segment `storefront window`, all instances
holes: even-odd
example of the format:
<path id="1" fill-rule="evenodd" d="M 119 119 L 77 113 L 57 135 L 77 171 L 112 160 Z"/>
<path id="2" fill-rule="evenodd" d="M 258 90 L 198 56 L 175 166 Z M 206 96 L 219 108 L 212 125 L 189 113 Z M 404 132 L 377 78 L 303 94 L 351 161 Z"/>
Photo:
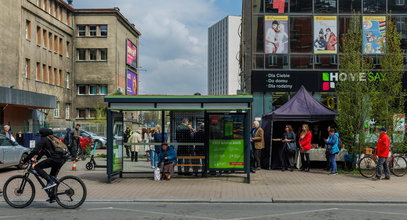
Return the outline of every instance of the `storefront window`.
<path id="1" fill-rule="evenodd" d="M 253 14 L 259 13 L 263 13 L 263 0 L 253 0 Z"/>
<path id="2" fill-rule="evenodd" d="M 363 0 L 363 12 L 366 13 L 385 13 L 386 7 L 386 0 Z"/>
<path id="3" fill-rule="evenodd" d="M 375 70 L 381 70 L 380 59 L 381 61 L 381 56 L 371 56 L 372 60 L 373 68 Z"/>
<path id="4" fill-rule="evenodd" d="M 315 55 L 314 64 L 315 62 L 315 69 L 337 69 L 338 65 L 338 60 L 337 55 Z"/>
<path id="5" fill-rule="evenodd" d="M 353 13 L 353 12 L 357 13 L 361 12 L 361 0 L 340 0 L 339 3 L 339 12 L 342 13 Z"/>
<path id="6" fill-rule="evenodd" d="M 395 16 L 393 20 L 395 23 L 397 29 L 401 34 L 401 47 L 403 50 L 407 50 L 407 16 Z"/>
<path id="7" fill-rule="evenodd" d="M 313 48 L 313 43 L 312 45 L 313 40 L 312 31 L 313 30 L 312 23 L 312 17 L 291 17 L 290 34 L 290 42 L 291 52 L 312 52 Z"/>
<path id="8" fill-rule="evenodd" d="M 257 55 L 253 55 L 253 69 L 264 69 L 264 55 L 262 54 L 258 55 L 257 53 Z"/>
<path id="9" fill-rule="evenodd" d="M 313 67 L 312 55 L 292 55 L 291 58 L 291 68 L 294 69 L 312 69 Z"/>
<path id="10" fill-rule="evenodd" d="M 288 0 L 265 0 L 265 9 L 266 13 L 277 13 L 281 14 L 284 13 L 288 13 Z"/>
<path id="11" fill-rule="evenodd" d="M 264 52 L 264 19 L 263 17 L 255 16 L 253 18 L 252 30 L 253 28 L 252 37 L 252 47 L 254 52 Z"/>
<path id="12" fill-rule="evenodd" d="M 389 13 L 407 13 L 407 0 L 388 0 L 388 7 Z"/>
<path id="13" fill-rule="evenodd" d="M 336 13 L 337 11 L 337 0 L 315 0 L 314 9 L 315 7 L 315 13 Z"/>
<path id="14" fill-rule="evenodd" d="M 291 0 L 290 3 L 290 12 L 293 13 L 297 13 L 312 12 L 312 0 Z"/>
<path id="15" fill-rule="evenodd" d="M 266 55 L 266 69 L 288 69 L 288 56 L 286 55 Z"/>

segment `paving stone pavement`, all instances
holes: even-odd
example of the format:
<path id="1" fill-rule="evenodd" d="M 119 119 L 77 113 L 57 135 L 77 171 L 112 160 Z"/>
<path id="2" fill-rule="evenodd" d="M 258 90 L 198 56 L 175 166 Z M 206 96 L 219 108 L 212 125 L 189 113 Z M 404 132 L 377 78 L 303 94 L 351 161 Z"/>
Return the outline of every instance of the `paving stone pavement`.
<path id="1" fill-rule="evenodd" d="M 380 201 L 387 202 L 407 202 L 407 177 L 394 177 L 390 180 L 372 181 L 359 175 L 346 175 L 328 176 L 326 171 L 319 170 L 312 170 L 308 173 L 298 171 L 288 172 L 261 170 L 252 175 L 252 180 L 251 184 L 244 183 L 244 175 L 212 176 L 205 178 L 176 176 L 170 181 L 154 182 L 152 170 L 147 168 L 147 162 L 144 169 L 152 174 L 128 174 L 120 179 L 116 179 L 110 184 L 106 183 L 107 178 L 105 169 L 100 168 L 90 171 L 85 170 L 85 160 L 77 163 L 78 171 L 70 171 L 71 163 L 66 163 L 59 176 L 70 175 L 75 175 L 83 179 L 88 189 L 88 199 L 93 200 L 129 201 L 136 200 L 168 200 L 191 201 L 197 200 L 224 201 L 263 201 L 286 202 L 317 201 L 334 202 L 376 202 Z M 10 176 L 23 173 L 23 170 L 7 169 L 0 171 L 0 186 L 2 187 L 4 183 Z M 37 186 L 37 198 L 43 199 L 47 195 Z M 105 163 L 105 159 L 98 159 L 98 163 Z M 126 166 L 133 166 L 130 162 Z"/>

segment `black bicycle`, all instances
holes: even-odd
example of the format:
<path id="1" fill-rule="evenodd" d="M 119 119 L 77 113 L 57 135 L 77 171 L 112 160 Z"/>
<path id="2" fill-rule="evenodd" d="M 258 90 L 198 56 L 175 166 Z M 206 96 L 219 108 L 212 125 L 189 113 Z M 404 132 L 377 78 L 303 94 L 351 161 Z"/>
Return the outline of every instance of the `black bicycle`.
<path id="1" fill-rule="evenodd" d="M 16 175 L 9 178 L 4 185 L 3 190 L 3 195 L 5 200 L 11 207 L 18 208 L 24 208 L 30 205 L 33 201 L 36 193 L 33 181 L 29 178 L 30 174 L 34 175 L 42 187 L 47 186 L 34 168 L 34 164 L 31 160 L 27 169 L 24 175 Z M 50 203 L 54 199 L 62 207 L 68 209 L 73 209 L 77 208 L 83 204 L 87 195 L 87 189 L 83 181 L 79 178 L 75 176 L 65 176 L 59 179 L 51 177 L 58 185 L 45 191 L 50 199 Z"/>

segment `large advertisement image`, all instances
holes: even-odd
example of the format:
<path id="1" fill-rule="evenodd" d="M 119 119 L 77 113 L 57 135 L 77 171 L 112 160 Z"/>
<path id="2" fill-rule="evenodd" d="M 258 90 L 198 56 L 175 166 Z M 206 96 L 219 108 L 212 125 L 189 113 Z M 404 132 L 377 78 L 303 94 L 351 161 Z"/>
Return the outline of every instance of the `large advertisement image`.
<path id="1" fill-rule="evenodd" d="M 363 16 L 363 53 L 366 54 L 382 54 L 384 49 L 384 46 L 386 42 L 386 17 L 384 16 Z"/>
<path id="2" fill-rule="evenodd" d="M 127 40 L 127 64 L 133 67 L 133 68 L 137 68 L 137 46 L 134 44 L 129 40 Z"/>
<path id="3" fill-rule="evenodd" d="M 288 16 L 265 16 L 265 53 L 270 54 L 283 54 L 288 53 L 288 44 L 289 44 L 288 40 L 288 36 L 287 32 L 289 31 L 288 26 Z"/>
<path id="4" fill-rule="evenodd" d="M 129 95 L 137 95 L 138 93 L 138 79 L 137 74 L 129 70 L 127 70 L 127 85 L 126 94 Z"/>
<path id="5" fill-rule="evenodd" d="M 314 53 L 323 54 L 336 54 L 337 52 L 338 47 L 337 22 L 337 17 L 335 16 L 314 16 Z"/>

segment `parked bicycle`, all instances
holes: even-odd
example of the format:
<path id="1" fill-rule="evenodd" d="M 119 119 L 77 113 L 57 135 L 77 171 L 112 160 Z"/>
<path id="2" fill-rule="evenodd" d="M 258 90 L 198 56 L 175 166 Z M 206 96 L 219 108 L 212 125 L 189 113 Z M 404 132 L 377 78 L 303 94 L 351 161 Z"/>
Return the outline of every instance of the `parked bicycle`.
<path id="1" fill-rule="evenodd" d="M 34 168 L 35 165 L 31 160 L 27 169 L 24 175 L 16 175 L 9 178 L 6 182 L 3 188 L 3 195 L 5 200 L 11 207 L 18 208 L 24 208 L 28 206 L 33 202 L 36 192 L 33 181 L 29 178 L 30 174 L 34 175 L 42 187 L 47 186 Z M 55 187 L 45 191 L 50 199 L 48 201 L 52 202 L 53 198 L 61 207 L 68 209 L 73 209 L 77 208 L 83 204 L 87 195 L 87 189 L 83 181 L 79 178 L 75 176 L 65 176 L 59 179 L 49 176 L 58 184 Z"/>
<path id="2" fill-rule="evenodd" d="M 377 162 L 377 158 L 374 157 L 375 153 L 375 147 L 372 147 L 373 151 L 372 154 L 366 155 L 358 161 L 358 168 L 361 175 L 367 178 L 372 178 L 376 173 Z M 390 167 L 389 167 L 392 174 L 398 177 L 402 177 L 403 176 L 407 173 L 407 160 L 401 155 L 397 153 L 392 153 L 395 152 L 395 148 L 392 148 L 391 152 L 392 152 L 390 157 L 388 158 L 387 162 L 389 163 Z"/>

